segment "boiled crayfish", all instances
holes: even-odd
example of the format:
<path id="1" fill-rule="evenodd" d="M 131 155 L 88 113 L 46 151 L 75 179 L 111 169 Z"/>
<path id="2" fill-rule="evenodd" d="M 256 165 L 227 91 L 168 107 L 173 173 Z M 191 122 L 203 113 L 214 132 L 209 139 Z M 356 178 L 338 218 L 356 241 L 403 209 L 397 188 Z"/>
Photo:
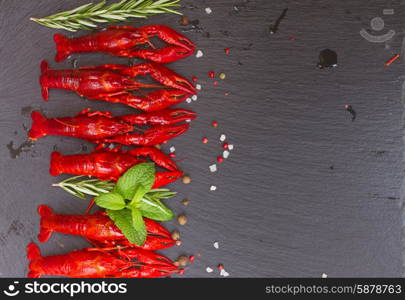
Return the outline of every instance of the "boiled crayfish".
<path id="1" fill-rule="evenodd" d="M 105 278 L 109 277 L 126 278 L 145 278 L 162 277 L 177 273 L 183 273 L 184 271 L 175 266 L 170 260 L 163 256 L 150 251 L 135 249 L 119 249 L 86 248 L 79 250 L 73 251 L 67 254 L 50 256 L 43 257 L 37 245 L 31 242 L 27 247 L 27 257 L 30 263 L 28 277 L 38 278 L 44 275 L 57 276 L 64 276 L 76 278 Z"/>
<path id="2" fill-rule="evenodd" d="M 38 112 L 33 112 L 31 116 L 33 121 L 31 129 L 28 134 L 29 138 L 33 140 L 49 135 L 56 135 L 69 136 L 84 139 L 96 143 L 118 143 L 126 145 L 137 145 L 150 146 L 159 144 L 180 135 L 189 129 L 189 124 L 173 125 L 179 122 L 193 119 L 197 116 L 193 112 L 181 109 L 169 109 L 157 112 L 119 116 L 113 116 L 108 112 L 92 112 L 88 109 L 81 111 L 76 117 L 67 117 L 47 119 Z M 146 130 L 134 127 L 134 125 L 146 125 L 146 124 L 155 126 Z M 143 133 L 130 133 L 135 130 L 141 131 Z"/>
<path id="3" fill-rule="evenodd" d="M 120 103 L 145 111 L 155 111 L 160 110 L 181 102 L 192 95 L 196 93 L 196 89 L 188 80 L 162 65 L 154 63 L 143 63 L 131 66 L 119 64 L 109 64 L 92 67 L 82 67 L 78 69 L 54 70 L 49 69 L 46 61 L 41 62 L 41 71 L 40 82 L 42 89 L 42 96 L 44 100 L 48 100 L 49 96 L 49 88 L 61 89 L 74 91 L 79 95 L 92 100 L 101 100 L 116 103 Z M 149 84 L 145 84 L 132 79 L 137 76 L 148 74 L 161 85 Z M 157 90 L 143 95 L 140 88 L 160 88 Z M 129 90 L 137 90 L 141 95 L 136 95 Z M 168 87 L 171 89 L 160 89 L 163 87 Z"/>
<path id="4" fill-rule="evenodd" d="M 62 174 L 67 174 L 91 176 L 104 180 L 111 180 L 115 181 L 128 169 L 134 165 L 146 161 L 138 158 L 141 157 L 148 157 L 159 166 L 171 171 L 169 172 L 156 172 L 153 188 L 158 188 L 175 181 L 180 178 L 183 174 L 176 165 L 170 158 L 155 147 L 143 147 L 132 149 L 128 151 L 122 151 L 118 148 L 112 149 L 98 147 L 91 154 L 62 155 L 58 152 L 51 153 L 50 172 L 51 175 L 56 176 Z"/>
<path id="5" fill-rule="evenodd" d="M 37 245 L 30 243 L 27 248 L 27 257 L 30 262 L 28 277 L 40 277 L 44 275 L 51 275 L 73 277 L 128 277 L 132 278 L 155 277 L 161 277 L 184 272 L 177 267 L 166 257 L 151 251 L 166 248 L 174 245 L 175 241 L 171 238 L 169 232 L 156 222 L 145 218 L 145 224 L 148 234 L 147 240 L 142 247 L 130 243 L 104 212 L 98 212 L 93 215 L 57 215 L 48 206 L 40 205 L 37 210 L 41 217 L 40 224 L 41 228 L 38 238 L 41 243 L 48 240 L 53 232 L 83 236 L 98 248 L 87 248 L 71 252 L 67 254 L 43 257 Z"/>
<path id="6" fill-rule="evenodd" d="M 56 44 L 57 52 L 55 59 L 58 62 L 65 60 L 70 55 L 74 53 L 103 52 L 114 56 L 129 57 L 137 57 L 159 63 L 169 63 L 187 57 L 195 52 L 195 45 L 188 39 L 167 26 L 161 25 L 148 25 L 138 28 L 131 26 L 111 26 L 104 30 L 93 33 L 80 37 L 70 39 L 60 34 L 54 34 L 54 40 Z M 156 48 L 151 41 L 151 37 L 157 37 L 169 45 L 161 48 Z"/>
<path id="7" fill-rule="evenodd" d="M 144 218 L 146 229 L 148 234 L 145 242 L 142 246 L 138 246 L 129 242 L 120 230 L 116 227 L 111 219 L 103 212 L 99 211 L 92 215 L 59 215 L 54 213 L 48 206 L 40 205 L 37 210 L 41 217 L 40 224 L 40 232 L 37 239 L 41 242 L 45 242 L 49 239 L 53 232 L 57 232 L 65 234 L 76 235 L 84 237 L 92 244 L 98 247 L 107 248 L 119 246 L 124 247 L 139 248 L 145 250 L 158 250 L 174 246 L 177 242 L 171 238 L 171 234 L 163 227 L 158 223 L 150 219 Z"/>

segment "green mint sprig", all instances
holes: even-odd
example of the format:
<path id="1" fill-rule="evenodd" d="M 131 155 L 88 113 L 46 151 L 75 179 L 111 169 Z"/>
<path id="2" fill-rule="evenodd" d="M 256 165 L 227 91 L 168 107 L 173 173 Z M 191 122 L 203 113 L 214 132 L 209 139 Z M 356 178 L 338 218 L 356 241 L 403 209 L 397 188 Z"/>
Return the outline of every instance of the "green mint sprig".
<path id="1" fill-rule="evenodd" d="M 98 206 L 106 209 L 108 215 L 131 243 L 141 245 L 145 242 L 147 234 L 144 222 L 143 217 L 158 221 L 167 221 L 173 219 L 174 213 L 165 205 L 159 200 L 172 198 L 176 193 L 167 189 L 152 189 L 155 179 L 155 164 L 149 162 L 135 165 L 129 169 L 120 177 L 116 183 L 108 181 L 102 181 L 97 179 L 79 180 L 82 176 L 76 176 L 52 185 L 60 187 L 71 194 L 81 199 L 85 199 L 87 195 L 95 196 L 95 202 Z"/>
<path id="2" fill-rule="evenodd" d="M 41 18 L 30 18 L 30 20 L 47 27 L 58 29 L 62 29 L 73 32 L 81 29 L 86 30 L 90 30 L 94 29 L 98 26 L 97 23 L 105 23 L 126 22 L 131 21 L 132 18 L 146 18 L 153 15 L 167 13 L 182 14 L 178 11 L 171 8 L 181 6 L 177 3 L 181 0 L 160 0 L 156 1 L 150 0 L 123 0 L 106 6 L 106 0 L 104 0 L 98 3 L 89 3 L 68 11 L 61 12 L 56 14 Z"/>

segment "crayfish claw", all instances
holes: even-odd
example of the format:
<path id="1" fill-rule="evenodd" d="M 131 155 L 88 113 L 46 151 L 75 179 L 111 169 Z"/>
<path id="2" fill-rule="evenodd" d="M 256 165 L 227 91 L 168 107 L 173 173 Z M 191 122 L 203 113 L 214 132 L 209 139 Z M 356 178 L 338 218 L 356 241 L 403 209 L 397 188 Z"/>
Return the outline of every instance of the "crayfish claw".
<path id="1" fill-rule="evenodd" d="M 165 42 L 169 44 L 178 46 L 183 48 L 191 52 L 196 46 L 188 39 L 171 28 L 167 26 L 163 25 L 145 25 L 147 26 L 139 27 L 139 31 L 146 34 L 148 36 L 157 36 Z"/>
<path id="2" fill-rule="evenodd" d="M 140 147 L 138 148 L 132 149 L 127 152 L 128 153 L 135 156 L 136 157 L 148 157 L 159 166 L 160 166 L 167 169 L 171 171 L 175 171 L 179 169 L 178 168 L 176 164 L 166 155 L 158 149 L 154 147 Z"/>

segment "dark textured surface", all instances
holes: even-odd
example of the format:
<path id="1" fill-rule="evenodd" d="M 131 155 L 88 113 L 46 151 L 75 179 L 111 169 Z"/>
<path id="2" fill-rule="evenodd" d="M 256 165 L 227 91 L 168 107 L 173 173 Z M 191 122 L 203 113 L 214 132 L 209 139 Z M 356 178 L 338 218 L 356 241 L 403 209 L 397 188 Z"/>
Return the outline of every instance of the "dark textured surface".
<path id="1" fill-rule="evenodd" d="M 172 64 L 171 68 L 186 76 L 198 75 L 203 87 L 197 102 L 179 105 L 197 111 L 199 115 L 189 132 L 165 146 L 175 145 L 178 158 L 188 157 L 179 164 L 194 180 L 189 186 L 177 183 L 172 186 L 180 195 L 168 203 L 178 213 L 186 213 L 190 221 L 181 231 L 183 245 L 163 252 L 169 256 L 200 253 L 202 257 L 189 267 L 186 276 L 203 277 L 218 276 L 204 272 L 206 267 L 223 263 L 232 277 L 320 276 L 325 273 L 332 277 L 343 276 L 400 276 L 404 274 L 401 250 L 402 225 L 400 204 L 402 177 L 402 113 L 401 90 L 404 80 L 402 59 L 385 68 L 383 63 L 400 50 L 403 37 L 403 7 L 399 1 L 247 1 L 239 0 L 193 1 L 189 0 L 182 11 L 192 20 L 199 19 L 202 32 L 191 31 L 187 34 L 205 54 L 202 58 L 192 57 Z M 120 113 L 130 111 L 122 106 L 99 102 L 88 102 L 71 93 L 52 90 L 48 104 L 41 100 L 38 82 L 39 62 L 45 58 L 55 68 L 72 67 L 72 59 L 76 57 L 79 66 L 128 61 L 103 55 L 75 56 L 60 65 L 53 62 L 54 50 L 52 39 L 53 30 L 38 25 L 28 20 L 30 16 L 43 16 L 73 7 L 88 1 L 22 1 L 2 0 L 0 4 L 0 97 L 2 105 L 0 113 L 0 195 L 0 276 L 22 276 L 26 274 L 25 245 L 36 238 L 39 218 L 35 212 L 39 203 L 49 204 L 59 213 L 81 213 L 87 204 L 49 185 L 61 179 L 48 175 L 49 155 L 55 146 L 64 154 L 83 152 L 84 143 L 78 140 L 56 137 L 41 139 L 14 160 L 7 145 L 12 141 L 16 147 L 26 140 L 26 128 L 30 126 L 29 112 L 33 109 L 40 109 L 49 117 L 71 115 L 86 107 Z M 369 29 L 371 17 L 382 16 L 383 8 L 395 8 L 395 15 L 384 17 L 387 30 L 393 28 L 398 34 L 387 44 L 371 44 L 358 35 L 361 28 Z M 87 245 L 81 238 L 55 234 L 49 242 L 40 246 L 45 255 L 62 253 Z M 216 173 L 210 173 L 208 167 L 220 152 L 218 137 L 223 132 L 236 148 Z M 319 52 L 327 47 L 338 53 L 338 67 L 331 70 L 316 69 Z M 164 23 L 180 30 L 179 17 L 169 15 L 161 17 L 153 17 L 141 23 Z M 227 78 L 215 88 L 207 77 L 209 70 L 226 73 Z M 269 27 L 287 6 L 289 9 L 276 34 L 268 35 Z M 348 112 L 344 111 L 344 104 L 351 104 L 358 114 L 353 123 Z M 192 203 L 186 208 L 179 203 L 185 197 Z M 212 119 L 220 123 L 216 130 L 209 125 Z M 206 146 L 200 142 L 203 135 L 211 140 Z M 212 7 L 212 15 L 205 14 L 204 7 Z M 219 188 L 214 192 L 208 192 L 211 183 Z M 225 55 L 223 48 L 231 47 L 231 55 Z M 170 222 L 168 228 L 177 228 L 176 222 Z M 213 247 L 213 241 L 219 241 L 219 250 Z"/>

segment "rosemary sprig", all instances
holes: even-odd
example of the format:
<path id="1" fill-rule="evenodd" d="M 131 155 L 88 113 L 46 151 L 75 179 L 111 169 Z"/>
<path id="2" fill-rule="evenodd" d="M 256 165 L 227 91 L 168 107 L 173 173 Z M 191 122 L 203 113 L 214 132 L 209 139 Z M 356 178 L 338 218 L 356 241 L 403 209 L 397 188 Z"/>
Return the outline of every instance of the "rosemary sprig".
<path id="1" fill-rule="evenodd" d="M 58 183 L 52 184 L 52 186 L 60 187 L 67 192 L 81 199 L 85 200 L 87 195 L 93 196 L 97 196 L 103 193 L 107 193 L 112 190 L 115 185 L 112 181 L 102 181 L 98 179 L 90 179 L 80 180 L 86 176 L 74 176 L 62 181 Z"/>
<path id="2" fill-rule="evenodd" d="M 181 14 L 180 12 L 170 8 L 181 6 L 177 3 L 181 0 L 160 0 L 156 1 L 150 0 L 123 0 L 119 2 L 108 5 L 106 5 L 106 0 L 104 0 L 98 3 L 89 3 L 71 10 L 62 12 L 42 18 L 31 18 L 29 19 L 41 25 L 57 29 L 62 29 L 74 32 L 81 29 L 88 30 L 96 28 L 98 23 L 128 22 L 132 18 L 146 18 L 152 15 L 154 15 L 166 13 Z"/>
<path id="3" fill-rule="evenodd" d="M 89 196 L 95 197 L 101 195 L 101 194 L 110 192 L 114 187 L 116 183 L 109 181 L 102 181 L 98 179 L 87 179 L 81 180 L 88 177 L 84 176 L 75 176 L 66 179 L 58 183 L 51 184 L 52 186 L 59 187 L 66 191 L 74 196 L 84 200 Z M 149 200 L 168 199 L 174 197 L 177 193 L 167 189 L 160 188 L 158 189 L 152 189 L 143 196 Z"/>

